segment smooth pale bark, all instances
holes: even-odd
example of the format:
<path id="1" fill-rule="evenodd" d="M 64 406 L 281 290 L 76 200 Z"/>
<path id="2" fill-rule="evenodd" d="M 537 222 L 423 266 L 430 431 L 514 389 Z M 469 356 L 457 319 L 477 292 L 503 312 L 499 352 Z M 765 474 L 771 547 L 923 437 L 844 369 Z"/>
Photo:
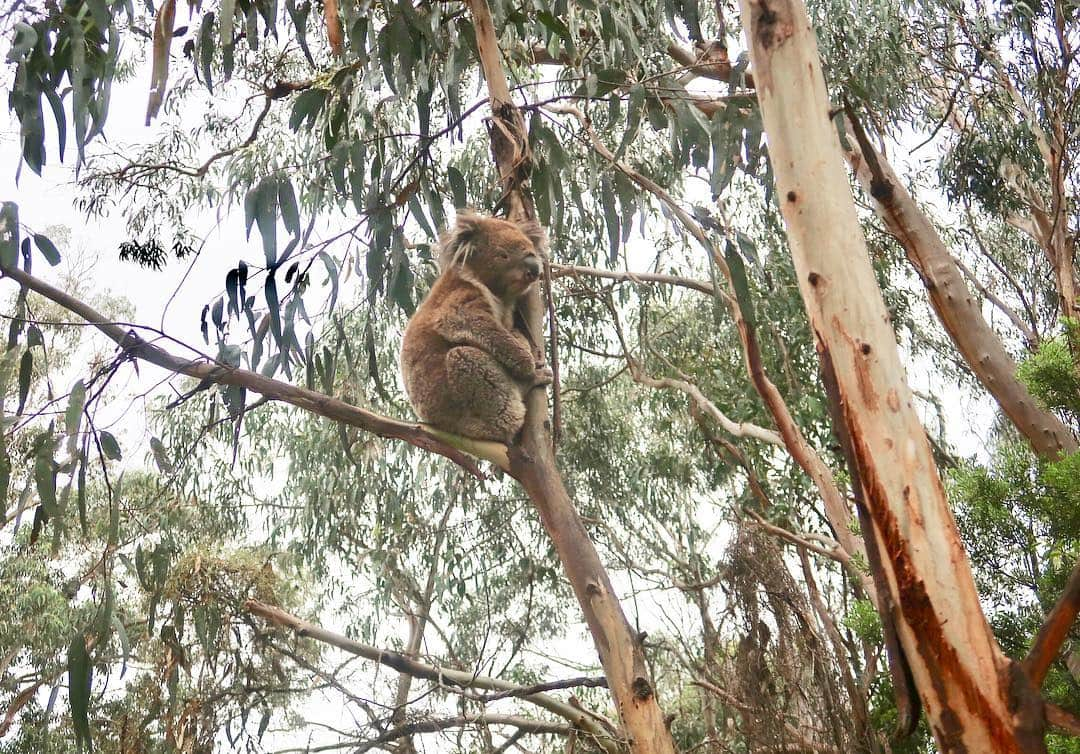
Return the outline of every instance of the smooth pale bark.
<path id="1" fill-rule="evenodd" d="M 1054 459 L 1077 450 L 1077 440 L 1054 414 L 1041 408 L 1025 386 L 1016 377 L 1016 365 L 984 317 L 978 302 L 967 288 L 962 272 L 929 219 L 906 190 L 886 160 L 861 135 L 858 124 L 848 123 L 850 148 L 844 150 L 844 154 L 867 193 L 873 198 L 876 211 L 900 244 L 925 285 L 932 304 L 942 324 L 972 371 L 1036 452 L 1044 458 Z"/>
<path id="2" fill-rule="evenodd" d="M 534 389 L 527 398 L 527 414 L 521 444 L 510 447 L 510 474 L 522 484 L 533 502 L 554 545 L 589 627 L 630 747 L 633 754 L 674 754 L 674 745 L 648 673 L 641 642 L 627 620 L 601 560 L 565 488 L 554 456 L 545 389 Z M 488 122 L 492 151 L 502 181 L 503 203 L 512 219 L 535 219 L 535 210 L 525 187 L 531 162 L 523 118 L 511 100 L 490 12 L 484 0 L 469 0 L 481 62 L 488 87 L 492 115 Z M 536 290 L 528 297 L 524 314 L 535 345 L 542 354 L 539 334 L 543 332 L 544 307 Z"/>
<path id="3" fill-rule="evenodd" d="M 796 0 L 739 0 L 781 205 L 801 291 L 822 359 L 835 376 L 854 472 L 859 477 L 873 529 L 882 557 L 897 630 L 937 742 L 944 752 L 1045 752 L 1043 706 L 1017 665 L 1001 654 L 981 610 L 971 574 L 924 431 L 913 404 L 884 302 L 877 286 L 855 210 L 830 114 L 816 43 L 804 5 Z"/>

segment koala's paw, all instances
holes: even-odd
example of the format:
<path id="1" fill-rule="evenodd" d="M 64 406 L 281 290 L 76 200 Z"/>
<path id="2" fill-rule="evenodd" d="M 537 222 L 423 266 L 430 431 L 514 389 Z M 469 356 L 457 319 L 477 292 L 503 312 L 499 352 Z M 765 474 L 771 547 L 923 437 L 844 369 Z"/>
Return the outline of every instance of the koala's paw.
<path id="1" fill-rule="evenodd" d="M 553 373 L 551 368 L 544 362 L 538 362 L 536 365 L 536 369 L 534 379 L 534 386 L 543 386 L 551 384 L 553 381 Z"/>

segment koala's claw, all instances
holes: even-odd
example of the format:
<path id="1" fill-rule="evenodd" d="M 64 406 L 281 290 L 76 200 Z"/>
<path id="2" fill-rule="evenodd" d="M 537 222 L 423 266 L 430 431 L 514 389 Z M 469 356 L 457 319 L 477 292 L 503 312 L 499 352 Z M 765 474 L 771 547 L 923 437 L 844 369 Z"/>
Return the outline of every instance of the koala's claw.
<path id="1" fill-rule="evenodd" d="M 542 386 L 551 384 L 554 378 L 552 370 L 547 364 L 542 362 L 537 365 L 534 380 L 534 386 Z"/>

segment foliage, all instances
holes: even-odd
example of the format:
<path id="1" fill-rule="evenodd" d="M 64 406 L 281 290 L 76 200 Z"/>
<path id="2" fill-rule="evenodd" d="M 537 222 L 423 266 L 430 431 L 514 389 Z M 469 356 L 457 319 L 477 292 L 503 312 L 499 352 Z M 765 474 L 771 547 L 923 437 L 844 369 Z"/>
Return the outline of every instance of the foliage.
<path id="1" fill-rule="evenodd" d="M 1050 408 L 1065 411 L 1075 419 L 1080 418 L 1080 376 L 1069 343 L 1074 342 L 1080 332 L 1080 324 L 1073 322 L 1065 322 L 1066 333 L 1040 343 L 1038 349 L 1026 358 L 1018 367 L 1018 376 L 1042 402 Z"/>

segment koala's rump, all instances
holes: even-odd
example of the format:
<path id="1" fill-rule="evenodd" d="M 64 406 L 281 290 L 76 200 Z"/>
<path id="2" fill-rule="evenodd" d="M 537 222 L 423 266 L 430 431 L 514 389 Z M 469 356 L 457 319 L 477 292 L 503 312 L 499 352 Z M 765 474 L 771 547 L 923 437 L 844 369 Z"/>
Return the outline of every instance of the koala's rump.
<path id="1" fill-rule="evenodd" d="M 401 353 L 402 376 L 409 399 L 420 418 L 429 422 L 437 422 L 449 413 L 457 413 L 460 409 L 455 398 L 448 390 L 446 357 L 451 345 L 431 328 L 423 326 L 422 322 L 412 321 L 407 327 Z"/>

